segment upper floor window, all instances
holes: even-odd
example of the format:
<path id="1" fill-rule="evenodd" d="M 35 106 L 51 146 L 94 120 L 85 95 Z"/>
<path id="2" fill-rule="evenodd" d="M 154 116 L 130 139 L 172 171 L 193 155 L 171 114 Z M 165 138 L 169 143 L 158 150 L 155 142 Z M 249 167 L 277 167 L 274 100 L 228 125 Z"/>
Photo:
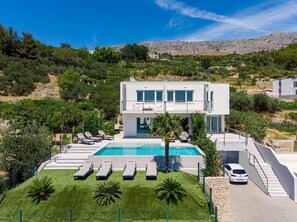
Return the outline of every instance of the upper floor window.
<path id="1" fill-rule="evenodd" d="M 163 92 L 161 91 L 156 91 L 156 101 L 158 102 L 162 102 L 163 100 Z"/>
<path id="2" fill-rule="evenodd" d="M 145 92 L 145 96 L 144 101 L 147 102 L 154 102 L 155 100 L 155 91 L 143 91 Z"/>
<path id="3" fill-rule="evenodd" d="M 177 91 L 168 91 L 168 100 L 169 102 L 173 102 L 173 101 L 173 97 L 175 99 L 174 101 L 177 102 L 193 102 L 193 91 L 175 90 Z"/>
<path id="4" fill-rule="evenodd" d="M 173 102 L 173 91 L 168 91 L 167 94 L 167 101 L 169 102 Z"/>
<path id="5" fill-rule="evenodd" d="M 144 90 L 140 90 L 138 91 L 137 92 L 137 102 L 153 102 L 157 101 L 158 102 L 162 102 L 163 100 L 163 92 L 161 91 L 148 90 L 142 91 Z"/>
<path id="6" fill-rule="evenodd" d="M 294 87 L 297 87 L 297 82 L 294 82 Z"/>
<path id="7" fill-rule="evenodd" d="M 137 91 L 137 102 L 143 102 L 143 91 Z"/>
<path id="8" fill-rule="evenodd" d="M 175 91 L 175 102 L 185 102 L 185 98 L 186 100 L 185 95 L 185 91 Z"/>
<path id="9" fill-rule="evenodd" d="M 193 91 L 187 91 L 187 102 L 193 102 Z"/>

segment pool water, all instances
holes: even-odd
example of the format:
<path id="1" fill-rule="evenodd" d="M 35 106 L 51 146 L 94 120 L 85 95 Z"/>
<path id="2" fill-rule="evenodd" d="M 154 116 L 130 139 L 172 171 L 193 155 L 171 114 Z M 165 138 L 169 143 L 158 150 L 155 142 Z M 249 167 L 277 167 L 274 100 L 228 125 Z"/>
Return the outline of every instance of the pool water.
<path id="1" fill-rule="evenodd" d="M 157 156 L 164 155 L 164 146 L 158 143 L 110 143 L 110 144 L 104 147 L 95 153 L 94 156 Z M 177 144 L 172 144 L 171 142 L 169 151 L 169 155 L 176 156 L 197 156 L 201 155 L 197 148 L 195 146 L 191 145 L 184 145 L 180 146 Z"/>

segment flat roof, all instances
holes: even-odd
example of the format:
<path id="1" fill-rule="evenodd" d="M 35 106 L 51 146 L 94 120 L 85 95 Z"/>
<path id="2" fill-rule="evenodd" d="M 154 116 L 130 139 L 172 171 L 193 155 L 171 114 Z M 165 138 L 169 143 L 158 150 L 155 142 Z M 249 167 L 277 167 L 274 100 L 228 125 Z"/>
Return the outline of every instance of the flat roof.
<path id="1" fill-rule="evenodd" d="M 124 84 L 201 84 L 199 85 L 206 84 L 220 84 L 229 85 L 229 83 L 213 83 L 205 81 L 122 81 L 121 84 L 123 83 Z"/>

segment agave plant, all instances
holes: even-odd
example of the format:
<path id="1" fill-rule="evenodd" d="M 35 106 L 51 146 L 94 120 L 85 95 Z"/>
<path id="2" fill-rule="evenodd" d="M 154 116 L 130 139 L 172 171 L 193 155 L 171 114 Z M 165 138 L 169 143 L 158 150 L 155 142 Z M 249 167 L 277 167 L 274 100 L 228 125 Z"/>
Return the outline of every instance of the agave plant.
<path id="1" fill-rule="evenodd" d="M 157 196 L 157 198 L 161 200 L 165 199 L 167 203 L 168 204 L 173 203 L 176 205 L 178 201 L 183 201 L 183 197 L 187 196 L 186 195 L 186 191 L 182 186 L 180 182 L 175 179 L 169 178 L 168 178 L 164 180 L 156 187 L 155 192 Z"/>
<path id="2" fill-rule="evenodd" d="M 55 190 L 53 185 L 52 184 L 52 178 L 48 177 L 45 176 L 40 179 L 37 178 L 33 180 L 31 185 L 29 187 L 29 191 L 27 195 L 28 198 L 29 196 L 32 200 L 33 203 L 34 201 L 37 205 L 38 204 L 43 200 L 47 200 L 52 193 L 54 193 Z"/>
<path id="3" fill-rule="evenodd" d="M 122 193 L 122 189 L 119 183 L 114 181 L 107 181 L 99 184 L 98 184 L 93 193 L 93 197 L 96 204 L 103 206 L 109 205 L 112 201 L 114 204 L 116 198 L 120 199 Z"/>

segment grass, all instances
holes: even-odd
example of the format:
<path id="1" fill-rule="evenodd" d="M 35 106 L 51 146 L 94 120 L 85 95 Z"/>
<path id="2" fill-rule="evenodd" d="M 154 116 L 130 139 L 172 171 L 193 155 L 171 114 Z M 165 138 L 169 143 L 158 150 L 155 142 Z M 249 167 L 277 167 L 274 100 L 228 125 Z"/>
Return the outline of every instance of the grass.
<path id="1" fill-rule="evenodd" d="M 95 175 L 94 173 L 85 180 L 74 180 L 72 175 L 76 170 L 43 170 L 37 177 L 47 176 L 52 177 L 56 191 L 52 195 L 48 200 L 37 204 L 32 203 L 30 199 L 26 196 L 29 184 L 32 182 L 32 178 L 7 193 L 0 203 L 0 221 L 18 221 L 18 210 L 21 208 L 23 212 L 23 221 L 37 222 L 50 221 L 68 221 L 68 211 L 71 207 L 73 215 L 73 221 L 117 221 L 118 208 L 121 208 L 121 221 L 166 221 L 166 209 L 168 206 L 169 212 L 169 221 L 199 221 L 204 222 L 211 221 L 208 211 L 208 203 L 200 187 L 198 186 L 196 176 L 180 172 L 172 172 L 168 174 L 158 173 L 158 180 L 154 181 L 145 181 L 145 172 L 138 171 L 133 181 L 122 181 L 122 172 L 113 172 L 109 179 L 117 181 L 121 184 L 123 191 L 122 197 L 113 204 L 106 206 L 98 206 L 93 202 L 92 194 L 94 187 L 100 182 L 95 180 Z M 187 192 L 187 197 L 176 206 L 174 205 L 167 206 L 166 202 L 158 200 L 155 196 L 154 189 L 158 183 L 168 177 L 175 178 L 181 182 Z"/>
<path id="2" fill-rule="evenodd" d="M 278 140 L 293 140 L 295 139 L 295 135 L 287 132 L 281 132 L 275 129 L 268 128 L 266 131 L 267 135 L 265 136 L 269 139 Z"/>

